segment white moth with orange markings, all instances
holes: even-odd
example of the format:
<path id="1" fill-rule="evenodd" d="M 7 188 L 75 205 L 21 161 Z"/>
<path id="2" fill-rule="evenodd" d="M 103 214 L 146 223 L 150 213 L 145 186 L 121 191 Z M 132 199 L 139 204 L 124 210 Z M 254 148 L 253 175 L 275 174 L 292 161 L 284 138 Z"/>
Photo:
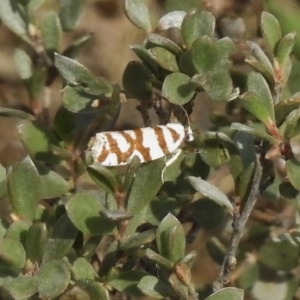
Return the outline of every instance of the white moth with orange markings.
<path id="1" fill-rule="evenodd" d="M 169 123 L 166 125 L 160 125 L 153 127 L 149 127 L 132 130 L 116 131 L 97 133 L 96 135 L 89 144 L 94 162 L 97 162 L 104 166 L 115 166 L 126 165 L 130 163 L 135 155 L 140 159 L 141 163 L 152 161 L 163 157 L 170 153 L 174 153 L 178 152 L 179 148 L 183 141 L 192 141 L 194 138 L 190 127 L 185 128 L 181 123 Z"/>

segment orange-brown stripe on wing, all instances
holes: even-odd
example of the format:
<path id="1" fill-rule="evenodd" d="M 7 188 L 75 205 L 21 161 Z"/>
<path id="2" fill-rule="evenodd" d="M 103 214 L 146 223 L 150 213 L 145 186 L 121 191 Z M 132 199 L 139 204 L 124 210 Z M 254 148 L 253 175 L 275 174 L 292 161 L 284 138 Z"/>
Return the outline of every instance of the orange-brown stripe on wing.
<path id="1" fill-rule="evenodd" d="M 147 162 L 153 160 L 152 156 L 151 158 L 150 150 L 149 148 L 144 146 L 143 140 L 146 138 L 143 131 L 141 129 L 138 129 L 134 130 L 134 131 L 136 135 L 136 138 L 134 146 L 137 151 L 140 152 L 143 157 L 145 162 Z"/>
<path id="2" fill-rule="evenodd" d="M 99 155 L 97 159 L 100 163 L 105 161 L 108 156 L 111 152 L 111 149 L 114 143 L 114 139 L 112 139 L 111 135 L 108 133 L 103 134 L 105 135 L 107 141 L 108 142 L 104 144 L 102 151 Z"/>
<path id="3" fill-rule="evenodd" d="M 177 142 L 179 140 L 180 136 L 180 134 L 173 129 L 169 127 L 166 127 L 169 131 L 172 137 L 173 141 L 173 142 Z"/>
<path id="4" fill-rule="evenodd" d="M 134 142 L 135 144 L 134 138 L 130 136 L 130 134 L 125 131 L 120 131 L 119 134 L 121 134 L 127 143 L 129 147 L 127 151 L 122 153 L 120 150 L 120 148 L 117 156 L 118 158 L 118 163 L 124 163 L 128 162 L 128 159 L 132 156 L 134 149 Z"/>
<path id="5" fill-rule="evenodd" d="M 168 151 L 168 147 L 166 141 L 163 130 L 161 127 L 157 126 L 153 128 L 157 138 L 159 147 L 160 147 L 164 154 L 166 154 L 170 151 Z"/>

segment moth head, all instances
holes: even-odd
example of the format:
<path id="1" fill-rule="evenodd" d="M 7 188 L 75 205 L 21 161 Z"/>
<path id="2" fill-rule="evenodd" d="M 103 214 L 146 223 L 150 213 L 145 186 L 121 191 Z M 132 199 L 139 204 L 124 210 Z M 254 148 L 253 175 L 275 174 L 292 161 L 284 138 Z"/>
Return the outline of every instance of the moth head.
<path id="1" fill-rule="evenodd" d="M 193 132 L 191 128 L 190 120 L 189 116 L 187 112 L 184 108 L 184 107 L 180 105 L 180 106 L 184 112 L 187 118 L 188 124 L 187 128 L 185 130 L 185 134 L 184 141 L 186 142 L 190 142 L 194 141 L 194 137 Z"/>
<path id="2" fill-rule="evenodd" d="M 190 142 L 194 141 L 194 136 L 192 130 L 190 126 L 188 126 L 185 131 L 185 135 L 184 140 L 186 142 Z"/>

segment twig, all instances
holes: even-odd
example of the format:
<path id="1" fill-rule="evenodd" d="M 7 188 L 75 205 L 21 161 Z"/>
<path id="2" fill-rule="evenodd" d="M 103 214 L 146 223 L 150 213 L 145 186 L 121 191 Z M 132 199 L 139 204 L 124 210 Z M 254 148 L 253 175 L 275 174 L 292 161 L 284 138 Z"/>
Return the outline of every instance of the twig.
<path id="1" fill-rule="evenodd" d="M 245 225 L 249 218 L 250 214 L 255 206 L 260 189 L 260 183 L 262 175 L 262 167 L 259 161 L 257 159 L 252 185 L 252 187 L 243 210 L 241 214 L 237 211 L 234 215 L 232 224 L 233 230 L 229 247 L 227 252 L 224 258 L 220 273 L 218 279 L 214 282 L 213 287 L 214 291 L 218 291 L 229 281 L 228 277 L 230 272 L 236 267 L 236 253 L 238 246 L 243 234 L 243 230 Z"/>

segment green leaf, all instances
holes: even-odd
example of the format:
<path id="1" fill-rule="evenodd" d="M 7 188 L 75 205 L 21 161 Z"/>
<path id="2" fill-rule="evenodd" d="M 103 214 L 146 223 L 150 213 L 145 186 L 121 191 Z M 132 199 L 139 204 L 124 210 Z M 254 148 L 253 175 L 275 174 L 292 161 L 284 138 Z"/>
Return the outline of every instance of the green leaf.
<path id="1" fill-rule="evenodd" d="M 291 112 L 296 109 L 299 108 L 300 100 L 300 95 L 296 95 L 298 94 L 294 95 L 290 98 L 283 100 L 277 103 L 276 102 L 275 109 L 276 121 L 278 126 L 281 125 L 286 118 L 290 113 Z"/>
<path id="2" fill-rule="evenodd" d="M 169 162 L 170 164 L 165 166 L 165 167 L 162 172 L 162 176 L 163 182 L 172 181 L 174 181 L 177 177 L 181 176 L 180 175 L 183 171 L 184 166 L 183 162 L 187 154 L 182 151 L 181 150 L 178 156 L 176 156 L 176 154 L 168 160 L 167 159 L 167 163 Z M 174 159 L 175 157 L 175 161 Z"/>
<path id="3" fill-rule="evenodd" d="M 32 221 L 36 213 L 41 192 L 41 184 L 38 172 L 35 166 L 28 156 L 25 158 L 16 165 L 9 168 L 7 178 L 8 190 L 8 194 L 15 213 L 20 217 L 24 219 Z"/>
<path id="4" fill-rule="evenodd" d="M 140 247 L 152 242 L 155 238 L 155 229 L 151 229 L 140 233 L 137 233 L 131 236 L 131 237 L 120 243 L 120 249 L 125 250 Z"/>
<path id="5" fill-rule="evenodd" d="M 260 102 L 261 104 L 256 103 L 252 105 L 250 106 L 252 106 L 258 110 L 258 109 L 265 110 L 265 112 L 268 116 L 269 119 L 274 123 L 275 123 L 274 103 L 270 89 L 266 81 L 262 75 L 256 72 L 251 72 L 248 77 L 247 83 L 248 91 L 251 92 L 255 93 L 261 98 Z"/>
<path id="6" fill-rule="evenodd" d="M 119 274 L 118 277 L 108 282 L 108 284 L 117 290 L 124 293 L 134 296 L 143 296 L 143 295 L 138 288 L 138 284 L 143 277 L 148 275 L 148 273 L 141 271 L 135 270 L 131 270 L 133 271 L 125 271 Z"/>
<path id="7" fill-rule="evenodd" d="M 23 268 L 25 264 L 26 257 L 26 253 L 24 248 L 20 241 L 5 238 L 0 241 L 0 257 L 8 264 L 17 268 Z"/>
<path id="8" fill-rule="evenodd" d="M 260 250 L 259 255 L 259 261 L 266 266 L 274 270 L 279 271 L 290 271 L 295 268 L 298 264 L 299 255 L 298 251 L 298 247 L 290 241 L 286 240 L 280 241 L 269 241 L 264 244 Z"/>
<path id="9" fill-rule="evenodd" d="M 212 13 L 198 9 L 193 9 L 187 13 L 183 20 L 181 27 L 181 33 L 185 47 L 190 49 L 193 43 L 196 39 L 201 37 L 206 36 L 210 38 L 212 37 L 215 29 L 215 19 Z"/>
<path id="10" fill-rule="evenodd" d="M 32 120 L 36 118 L 31 114 L 25 112 L 17 109 L 5 108 L 0 107 L 0 116 L 3 117 L 14 117 L 25 120 Z"/>
<path id="11" fill-rule="evenodd" d="M 50 11 L 43 17 L 41 25 L 41 35 L 42 41 L 46 50 L 48 54 L 52 58 L 54 54 L 54 53 L 59 51 L 62 35 L 62 30 L 59 18 L 56 12 L 52 11 Z"/>
<path id="12" fill-rule="evenodd" d="M 253 178 L 256 166 L 256 162 L 252 162 L 248 167 L 243 170 L 240 176 L 238 186 L 238 194 L 243 204 L 244 203 L 245 203 L 253 185 Z"/>
<path id="13" fill-rule="evenodd" d="M 208 95 L 212 100 L 219 101 L 224 101 L 228 100 L 233 90 L 233 87 L 231 78 L 228 72 L 226 71 L 218 71 L 216 72 L 208 72 L 204 74 L 200 75 L 196 75 L 192 78 L 192 82 L 201 86 L 206 91 Z"/>
<path id="14" fill-rule="evenodd" d="M 27 299 L 36 294 L 37 290 L 37 281 L 35 277 L 25 276 L 26 275 L 22 275 L 16 278 L 7 278 L 4 282 L 1 288 L 7 293 L 15 300 L 20 300 Z"/>
<path id="15" fill-rule="evenodd" d="M 102 78 L 99 78 L 95 76 L 85 67 L 79 63 L 67 57 L 55 53 L 55 65 L 63 77 L 72 85 L 74 85 L 79 89 L 89 94 L 97 96 L 104 95 L 109 98 L 112 94 L 112 85 Z"/>
<path id="16" fill-rule="evenodd" d="M 280 40 L 280 41 L 277 46 L 276 53 L 276 57 L 278 61 L 281 66 L 285 64 L 289 58 L 294 46 L 296 37 L 296 33 L 290 33 L 286 35 Z"/>
<path id="17" fill-rule="evenodd" d="M 118 256 L 117 257 L 119 250 L 119 245 L 118 241 L 114 240 L 116 241 L 111 242 L 105 250 L 103 254 L 103 259 L 101 263 L 100 269 L 98 273 L 100 277 L 107 277 L 108 279 L 109 275 L 110 277 L 109 272 L 113 270 L 111 269 L 117 264 Z"/>
<path id="18" fill-rule="evenodd" d="M 127 172 L 123 181 L 122 187 L 123 191 L 127 194 L 129 194 L 130 191 L 134 182 L 136 173 L 140 166 L 140 159 L 136 156 L 134 156 L 127 169 Z"/>
<path id="19" fill-rule="evenodd" d="M 125 69 L 122 80 L 124 88 L 128 98 L 134 98 L 141 101 L 150 101 L 152 97 L 152 91 L 151 74 L 149 70 L 145 66 L 139 62 L 135 61 L 130 61 Z"/>
<path id="20" fill-rule="evenodd" d="M 86 193 L 77 193 L 75 196 L 71 197 L 66 206 L 67 211 L 69 217 L 74 225 L 81 231 L 85 234 L 92 234 L 96 235 L 113 233 L 115 226 L 114 222 L 110 221 L 99 214 L 99 212 L 104 209 L 98 200 L 92 196 Z"/>
<path id="21" fill-rule="evenodd" d="M 15 278 L 19 276 L 20 276 L 20 269 L 17 268 L 9 265 L 2 260 L 0 267 L 0 280 L 2 284 L 3 277 L 4 278 L 8 278 L 12 277 Z"/>
<path id="22" fill-rule="evenodd" d="M 32 224 L 31 222 L 20 220 L 11 223 L 5 234 L 5 238 L 18 241 L 25 247 L 26 245 L 26 238 L 27 232 L 30 227 Z"/>
<path id="23" fill-rule="evenodd" d="M 170 12 L 162 16 L 158 22 L 157 27 L 155 27 L 159 30 L 167 30 L 170 28 L 176 28 L 181 29 L 182 23 L 183 20 L 186 14 L 186 12 L 185 11 L 181 11 L 177 8 L 178 9 L 170 9 L 166 8 L 167 11 L 171 11 Z"/>
<path id="24" fill-rule="evenodd" d="M 209 199 L 202 198 L 202 199 L 195 201 L 192 202 L 187 208 L 190 213 L 192 217 L 197 223 L 200 228 L 205 228 L 203 229 L 209 230 L 213 229 L 220 225 L 224 220 L 225 215 L 225 211 L 223 207 Z"/>
<path id="25" fill-rule="evenodd" d="M 90 95 L 76 88 L 70 86 L 66 86 L 63 91 L 63 98 L 62 96 L 63 105 L 66 109 L 74 113 L 78 113 L 82 110 L 88 111 L 89 110 L 95 110 L 92 106 L 93 101 L 98 99 L 95 95 Z"/>
<path id="26" fill-rule="evenodd" d="M 197 251 L 195 250 L 193 250 L 187 254 L 182 258 L 178 264 L 181 266 L 185 266 L 186 270 L 191 270 L 197 257 Z"/>
<path id="27" fill-rule="evenodd" d="M 42 161 L 55 164 L 59 163 L 60 158 L 51 152 L 51 145 L 59 146 L 58 142 L 55 137 L 53 133 L 47 128 L 42 125 L 36 121 L 30 122 L 25 122 L 18 128 L 21 136 L 21 139 L 28 153 L 36 159 Z"/>
<path id="28" fill-rule="evenodd" d="M 199 74 L 205 74 L 206 72 L 213 71 L 216 67 L 218 63 L 219 59 L 218 51 L 217 47 L 211 39 L 205 36 L 204 37 L 198 38 L 193 44 L 191 50 L 192 60 L 194 65 L 196 69 Z"/>
<path id="29" fill-rule="evenodd" d="M 146 214 L 145 217 L 146 221 L 152 225 L 157 226 L 159 225 L 162 220 L 168 213 L 172 213 L 173 215 L 177 215 L 182 207 L 182 202 L 174 197 L 170 197 L 160 196 L 162 197 L 157 197 L 152 200 L 147 206 Z"/>
<path id="30" fill-rule="evenodd" d="M 58 1 L 59 5 L 59 16 L 63 31 L 71 31 L 75 29 L 76 29 L 79 24 L 81 17 L 83 13 L 85 2 L 84 0 L 60 0 Z"/>
<path id="31" fill-rule="evenodd" d="M 172 73 L 167 76 L 164 81 L 162 89 L 162 96 L 168 100 L 172 103 L 179 105 L 183 105 L 189 102 L 192 98 L 195 92 L 195 85 L 191 82 L 190 77 L 182 73 Z"/>
<path id="32" fill-rule="evenodd" d="M 261 67 L 261 70 L 264 70 L 264 73 L 261 73 L 272 82 L 274 79 L 273 80 L 274 75 L 274 71 L 273 66 L 270 60 L 258 44 L 254 42 L 248 41 L 247 44 L 250 49 L 252 55 L 255 59 L 256 61 L 260 63 Z M 253 64 L 249 63 L 249 60 L 252 61 L 251 59 L 247 59 L 246 61 L 251 65 L 253 66 Z"/>
<path id="33" fill-rule="evenodd" d="M 46 224 L 37 222 L 32 225 L 29 229 L 26 236 L 26 248 L 27 258 L 31 260 L 31 262 L 38 262 L 42 259 L 44 252 L 47 239 L 47 231 Z"/>
<path id="34" fill-rule="evenodd" d="M 151 56 L 156 62 L 159 66 L 169 71 L 174 72 L 178 72 L 179 70 L 177 63 L 176 56 L 171 52 L 163 48 L 159 47 L 155 47 L 148 50 L 148 51 Z"/>
<path id="35" fill-rule="evenodd" d="M 178 63 L 180 70 L 180 72 L 185 74 L 191 77 L 195 75 L 197 72 L 192 60 L 191 51 L 188 51 L 184 52 L 179 56 Z"/>
<path id="36" fill-rule="evenodd" d="M 153 249 L 147 248 L 144 253 L 144 256 L 148 258 L 148 259 L 152 261 L 156 264 L 170 271 L 171 271 L 174 266 L 174 264 L 169 260 L 160 255 L 152 250 Z"/>
<path id="37" fill-rule="evenodd" d="M 92 266 L 85 258 L 80 257 L 75 260 L 75 261 L 72 268 L 72 272 L 75 279 L 75 280 L 84 279 L 89 279 L 93 280 L 97 278 L 98 276 Z"/>
<path id="38" fill-rule="evenodd" d="M 19 1 L 17 2 L 13 0 L 1 0 L 0 3 L 0 18 L 3 23 L 12 31 L 26 42 L 31 43 L 29 38 L 28 35 L 28 20 L 25 10 L 24 12 L 24 7 L 21 5 Z"/>
<path id="39" fill-rule="evenodd" d="M 129 222 L 126 231 L 126 236 L 131 235 L 135 230 L 144 220 L 144 215 L 146 211 L 147 204 L 152 200 L 159 190 L 162 184 L 161 177 L 161 173 L 164 166 L 164 162 L 160 160 L 157 160 L 140 167 L 136 174 L 136 178 L 133 184 L 129 197 L 127 207 L 127 211 L 134 216 Z M 148 188 L 145 191 L 145 186 Z"/>
<path id="40" fill-rule="evenodd" d="M 168 279 L 168 281 L 172 287 L 176 295 L 179 299 L 188 299 L 190 298 L 188 285 L 184 283 L 184 279 L 185 278 L 181 277 L 182 275 L 185 276 L 185 274 L 180 274 L 180 279 L 179 276 L 174 272 L 172 272 Z M 193 295 L 191 298 L 195 297 L 197 295 Z M 177 270 L 180 268 L 176 267 L 176 271 Z M 182 272 L 181 269 L 179 272 Z M 191 291 L 193 294 L 195 293 Z M 192 290 L 193 288 L 189 289 Z"/>
<path id="41" fill-rule="evenodd" d="M 164 299 L 168 298 L 173 294 L 173 290 L 161 280 L 153 276 L 144 276 L 140 281 L 138 285 L 137 286 L 143 293 L 144 294 L 152 298 L 157 299 Z"/>
<path id="42" fill-rule="evenodd" d="M 157 65 L 146 48 L 138 44 L 134 44 L 136 45 L 131 45 L 130 47 L 135 54 L 139 57 L 146 67 L 150 70 L 155 74 L 157 73 Z"/>
<path id="43" fill-rule="evenodd" d="M 182 51 L 181 49 L 176 43 L 169 39 L 159 34 L 158 34 L 150 33 L 147 38 L 147 42 L 146 46 L 147 48 L 151 48 L 154 46 L 159 46 L 177 55 L 179 55 Z"/>
<path id="44" fill-rule="evenodd" d="M 52 299 L 60 295 L 65 291 L 69 284 L 71 276 L 70 277 L 70 272 L 69 268 L 65 262 L 61 260 L 53 260 L 42 266 L 37 275 L 38 285 L 38 290 L 40 297 L 48 299 Z"/>
<path id="45" fill-rule="evenodd" d="M 287 177 L 294 188 L 296 188 L 299 192 L 300 190 L 300 175 L 299 170 L 300 162 L 295 159 L 289 159 L 286 163 L 286 167 Z"/>
<path id="46" fill-rule="evenodd" d="M 67 214 L 63 214 L 57 221 L 54 226 L 50 237 L 45 248 L 43 259 L 43 264 L 44 264 L 52 260 L 63 258 L 69 251 L 72 247 L 75 241 L 78 232 Z"/>
<path id="47" fill-rule="evenodd" d="M 251 66 L 253 70 L 261 74 L 266 78 L 269 83 L 274 84 L 274 78 L 269 72 L 267 68 L 260 62 L 254 58 L 252 57 L 248 57 L 250 58 L 245 59 L 245 62 Z"/>
<path id="48" fill-rule="evenodd" d="M 97 185 L 101 187 L 107 192 L 113 194 L 118 190 L 118 182 L 115 174 L 109 169 L 103 166 L 99 163 L 95 163 L 87 167 L 87 171 L 90 176 Z"/>
<path id="49" fill-rule="evenodd" d="M 137 27 L 140 29 L 149 33 L 152 31 L 152 27 L 149 13 L 148 8 L 145 1 L 143 0 L 125 0 L 125 6 L 124 4 L 125 12 L 125 13 L 130 21 Z"/>
<path id="50" fill-rule="evenodd" d="M 158 249 L 160 254 L 175 264 L 177 262 L 184 256 L 186 243 L 185 242 L 185 237 L 184 230 L 181 224 L 176 217 L 169 213 L 161 222 L 157 229 L 156 236 L 156 240 Z"/>
<path id="51" fill-rule="evenodd" d="M 224 288 L 204 299 L 207 300 L 243 300 L 244 298 L 244 290 L 232 287 L 226 287 L 228 288 Z"/>
<path id="52" fill-rule="evenodd" d="M 233 205 L 225 194 L 215 186 L 206 181 L 202 180 L 201 178 L 197 178 L 192 176 L 188 176 L 187 178 L 190 183 L 195 190 L 199 192 L 204 196 L 210 199 L 220 205 L 226 207 L 229 212 L 233 212 Z"/>
<path id="53" fill-rule="evenodd" d="M 228 56 L 234 51 L 236 47 L 235 44 L 232 39 L 228 37 L 225 37 L 216 41 L 216 45 L 218 50 L 219 57 L 225 61 L 222 63 L 228 63 Z"/>
<path id="54" fill-rule="evenodd" d="M 30 57 L 24 50 L 16 48 L 13 56 L 17 71 L 19 75 L 23 80 L 27 79 L 31 77 L 33 72 L 32 69 L 32 61 Z"/>
<path id="55" fill-rule="evenodd" d="M 238 280 L 238 283 L 239 287 L 244 289 L 245 290 L 250 290 L 257 281 L 258 281 L 259 277 L 260 274 L 258 273 L 260 272 L 259 267 L 256 263 L 251 263 L 247 266 L 246 267 L 245 272 L 242 273 Z"/>
<path id="56" fill-rule="evenodd" d="M 61 176 L 57 173 L 45 167 L 45 165 L 39 164 L 37 167 L 40 175 L 41 185 L 41 198 L 44 199 L 51 199 L 62 196 L 70 191 L 72 187 L 70 183 L 68 182 Z"/>
<path id="57" fill-rule="evenodd" d="M 77 121 L 75 113 L 72 113 L 66 109 L 66 108 L 61 105 L 55 115 L 54 120 L 54 126 L 55 130 L 60 138 L 67 144 L 69 144 L 73 142 L 76 137 L 76 131 Z"/>
<path id="58" fill-rule="evenodd" d="M 218 167 L 225 163 L 229 161 L 229 157 L 228 153 L 225 148 L 222 144 L 220 140 L 219 133 L 211 132 L 207 132 L 201 136 L 199 145 L 201 158 L 208 166 L 213 167 Z"/>
<path id="59" fill-rule="evenodd" d="M 280 132 L 283 137 L 288 140 L 289 139 L 295 137 L 299 135 L 300 123 L 300 110 L 299 108 L 295 110 L 294 110 L 289 114 L 284 122 L 281 126 L 280 128 Z"/>
<path id="60" fill-rule="evenodd" d="M 291 97 L 291 98 L 295 98 L 297 94 L 298 101 L 300 101 L 300 95 L 296 92 L 299 92 L 300 91 L 300 87 L 299 86 L 298 81 L 300 74 L 300 62 L 298 61 L 294 61 L 292 65 L 292 67 L 288 82 L 288 87 L 291 93 L 292 94 L 296 94 Z M 282 101 L 286 101 L 288 100 L 284 100 Z"/>
<path id="61" fill-rule="evenodd" d="M 268 45 L 273 53 L 274 53 L 275 47 L 278 42 L 282 37 L 282 34 L 279 22 L 277 20 L 274 16 L 267 12 L 263 12 L 262 14 L 261 21 L 261 28 L 264 39 L 267 41 Z"/>
<path id="62" fill-rule="evenodd" d="M 239 100 L 240 105 L 249 112 L 255 117 L 259 120 L 266 125 L 274 121 L 270 118 L 270 113 L 265 106 L 263 100 L 257 93 L 250 91 L 248 91 L 241 96 Z"/>
<path id="63" fill-rule="evenodd" d="M 246 132 L 240 131 L 235 134 L 233 140 L 239 152 L 239 155 L 243 164 L 244 168 L 247 168 L 251 163 L 256 161 L 256 154 L 255 143 L 252 135 Z"/>
<path id="64" fill-rule="evenodd" d="M 258 128 L 253 127 L 238 123 L 232 123 L 230 129 L 244 132 L 248 133 L 256 137 L 258 137 L 265 140 L 270 142 L 272 144 L 276 144 L 277 142 L 277 140 L 267 133 L 265 131 L 257 129 Z"/>
<path id="65" fill-rule="evenodd" d="M 83 295 L 81 299 L 99 300 L 97 299 L 106 300 L 110 300 L 110 298 L 107 289 L 100 283 L 93 280 L 87 279 L 81 279 L 76 282 L 76 287 L 78 288 L 74 290 L 73 294 L 70 294 L 71 297 L 67 299 L 70 299 L 75 298 L 79 299 L 78 296 L 81 295 L 77 292 L 81 291 L 81 292 L 85 291 L 88 295 Z M 80 290 L 78 290 L 79 286 Z M 67 295 L 68 293 L 64 294 Z"/>

